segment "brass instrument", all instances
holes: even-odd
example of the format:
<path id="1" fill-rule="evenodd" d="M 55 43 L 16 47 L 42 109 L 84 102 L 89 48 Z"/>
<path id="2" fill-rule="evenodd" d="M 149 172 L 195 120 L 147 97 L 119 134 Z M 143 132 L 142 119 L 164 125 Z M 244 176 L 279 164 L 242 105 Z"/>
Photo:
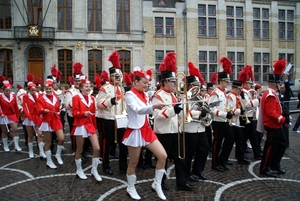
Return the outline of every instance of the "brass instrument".
<path id="1" fill-rule="evenodd" d="M 240 116 L 244 122 L 245 120 L 247 125 L 248 124 L 251 123 L 248 118 L 246 110 L 244 110 L 244 114 L 241 114 Z M 241 101 L 241 105 L 243 109 L 245 109 L 244 105 L 241 99 L 240 103 Z"/>
<path id="2" fill-rule="evenodd" d="M 258 94 L 256 90 L 254 89 L 250 89 L 249 92 L 252 93 L 253 93 L 253 99 L 258 99 Z M 253 120 L 257 120 L 256 115 L 256 109 L 253 113 Z"/>
<path id="3" fill-rule="evenodd" d="M 232 112 L 233 108 L 233 106 L 231 105 L 227 105 L 225 109 L 225 112 Z M 226 120 L 229 124 L 231 126 L 235 126 L 236 125 L 233 120 L 233 118 L 229 119 L 226 119 Z"/>

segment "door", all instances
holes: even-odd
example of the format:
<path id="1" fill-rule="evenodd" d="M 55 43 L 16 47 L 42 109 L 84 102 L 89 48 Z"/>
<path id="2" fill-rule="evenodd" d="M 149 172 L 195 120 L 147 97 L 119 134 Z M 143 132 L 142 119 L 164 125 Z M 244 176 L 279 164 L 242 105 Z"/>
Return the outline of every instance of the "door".
<path id="1" fill-rule="evenodd" d="M 35 82 L 36 84 L 36 80 L 39 76 L 44 82 L 44 58 L 43 49 L 39 47 L 32 47 L 28 49 L 28 73 L 32 73 L 34 76 Z M 42 89 L 43 87 L 43 82 L 42 84 Z"/>

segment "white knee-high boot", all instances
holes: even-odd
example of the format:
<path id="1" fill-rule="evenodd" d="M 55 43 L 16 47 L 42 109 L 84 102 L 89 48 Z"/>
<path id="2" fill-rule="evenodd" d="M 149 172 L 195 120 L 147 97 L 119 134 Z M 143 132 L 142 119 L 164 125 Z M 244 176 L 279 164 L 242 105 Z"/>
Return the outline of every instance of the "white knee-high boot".
<path id="1" fill-rule="evenodd" d="M 77 161 L 75 158 L 76 168 L 77 168 L 76 173 L 77 176 L 81 179 L 87 179 L 87 176 L 85 175 L 83 170 L 82 169 L 82 165 L 81 164 L 82 160 L 81 159 L 77 159 Z"/>
<path id="2" fill-rule="evenodd" d="M 98 172 L 97 168 L 98 166 L 99 161 L 98 158 L 92 158 L 92 164 L 91 175 L 95 177 L 94 178 L 98 181 L 102 181 L 102 179 Z"/>
<path id="3" fill-rule="evenodd" d="M 9 152 L 10 150 L 8 146 L 8 138 L 6 137 L 7 138 L 2 138 L 3 146 L 5 152 Z"/>
<path id="4" fill-rule="evenodd" d="M 45 152 L 47 160 L 47 167 L 48 167 L 52 169 L 57 169 L 57 166 L 53 163 L 52 158 L 51 150 L 49 150 Z"/>
<path id="5" fill-rule="evenodd" d="M 41 159 L 43 158 L 47 158 L 46 157 L 44 150 L 44 144 L 45 143 L 41 142 L 38 144 L 40 153 L 39 156 Z"/>
<path id="6" fill-rule="evenodd" d="M 165 173 L 165 170 L 164 169 L 160 169 L 155 171 L 155 178 L 153 183 L 152 184 L 152 189 L 155 190 L 159 198 L 163 200 L 166 200 L 166 198 L 162 190 L 161 183 L 163 177 Z"/>
<path id="7" fill-rule="evenodd" d="M 22 150 L 19 146 L 19 136 L 14 136 L 16 137 L 13 137 L 15 147 L 15 151 L 22 151 Z"/>
<path id="8" fill-rule="evenodd" d="M 141 198 L 138 194 L 136 190 L 134 185 L 136 180 L 136 175 L 134 174 L 130 175 L 126 175 L 127 177 L 128 186 L 127 188 L 127 192 L 130 196 L 131 198 L 136 200 L 140 200 Z"/>
<path id="9" fill-rule="evenodd" d="M 29 158 L 34 158 L 33 145 L 33 143 L 31 142 L 29 143 L 28 144 L 29 154 Z"/>
<path id="10" fill-rule="evenodd" d="M 63 147 L 62 145 L 57 145 L 57 149 L 55 157 L 56 158 L 58 163 L 61 165 L 63 164 L 62 157 L 61 159 L 61 154 Z"/>

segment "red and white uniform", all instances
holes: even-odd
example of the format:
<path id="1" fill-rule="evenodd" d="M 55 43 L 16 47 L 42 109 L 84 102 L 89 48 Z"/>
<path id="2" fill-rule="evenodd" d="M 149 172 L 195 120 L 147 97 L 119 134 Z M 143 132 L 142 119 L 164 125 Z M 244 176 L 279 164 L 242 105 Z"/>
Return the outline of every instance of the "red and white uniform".
<path id="1" fill-rule="evenodd" d="M 256 111 L 258 104 L 259 106 L 259 100 L 257 99 L 252 99 L 252 96 L 248 89 L 243 88 L 242 90 L 244 93 L 245 99 L 241 99 L 241 101 L 242 101 L 245 108 L 243 108 L 247 114 L 247 117 L 253 117 L 253 114 L 255 109 Z M 251 112 L 247 112 L 251 110 L 252 110 L 254 110 Z"/>
<path id="2" fill-rule="evenodd" d="M 24 116 L 23 125 L 28 126 L 33 126 L 38 125 L 39 127 L 42 122 L 42 120 L 39 114 L 38 113 L 36 105 L 37 103 L 37 99 L 42 95 L 38 95 L 40 94 L 36 92 L 36 93 L 32 95 L 29 93 L 24 95 L 23 97 L 23 101 L 22 105 L 24 113 Z"/>
<path id="3" fill-rule="evenodd" d="M 209 104 L 214 103 L 218 101 L 221 101 L 219 105 L 215 107 L 212 108 L 211 111 L 213 115 L 213 121 L 221 122 L 225 122 L 226 120 L 226 118 L 227 112 L 225 112 L 227 104 L 227 100 L 226 96 L 225 89 L 220 89 L 222 88 L 218 87 L 213 90 L 213 91 L 210 95 L 210 97 Z"/>
<path id="4" fill-rule="evenodd" d="M 131 91 L 126 92 L 126 99 L 125 99 L 128 116 L 128 125 L 121 142 L 127 146 L 139 147 L 144 146 L 152 142 L 158 138 L 156 136 L 149 124 L 148 115 L 153 113 L 153 107 L 149 103 L 149 97 L 145 92 L 139 91 L 132 87 Z"/>
<path id="5" fill-rule="evenodd" d="M 268 127 L 278 129 L 282 128 L 282 126 L 285 121 L 285 117 L 282 116 L 282 110 L 280 102 L 275 90 L 268 88 L 263 94 L 262 98 L 261 99 L 261 108 L 263 120 L 263 124 Z"/>
<path id="6" fill-rule="evenodd" d="M 72 117 L 72 109 L 73 105 L 72 104 L 72 98 L 76 95 L 80 93 L 79 89 L 78 89 L 73 86 L 71 88 L 65 91 L 64 97 L 62 103 L 66 104 L 65 105 L 66 110 L 68 115 L 71 117 Z"/>
<path id="7" fill-rule="evenodd" d="M 39 97 L 37 101 L 38 113 L 38 114 L 42 115 L 42 122 L 39 128 L 42 131 L 46 131 L 50 132 L 60 130 L 58 129 L 62 129 L 62 125 L 59 113 L 60 109 L 59 108 L 60 106 L 58 98 L 56 94 L 54 92 L 52 95 L 48 95 L 44 94 Z M 48 109 L 49 111 L 48 113 L 44 113 L 45 109 Z"/>
<path id="8" fill-rule="evenodd" d="M 19 118 L 18 120 L 19 114 L 19 110 L 16 95 L 11 93 L 9 96 L 4 95 L 4 93 L 3 92 L 0 96 L 0 107 L 1 105 L 0 115 L 4 114 L 7 118 L 0 118 L 0 124 L 9 124 L 15 122 L 19 122 Z"/>
<path id="9" fill-rule="evenodd" d="M 237 95 L 232 92 L 231 91 L 228 95 L 227 93 L 227 104 L 232 106 L 233 110 L 232 111 L 233 116 L 231 121 L 235 123 L 235 125 L 239 126 L 240 124 L 239 117 L 241 113 L 240 106 L 241 106 L 240 99 Z"/>
<path id="10" fill-rule="evenodd" d="M 73 104 L 72 113 L 74 118 L 73 129 L 71 133 L 72 136 L 81 136 L 85 138 L 94 134 L 96 134 L 96 119 L 95 115 L 96 109 L 95 99 L 94 97 L 90 95 L 86 96 L 80 93 L 79 93 L 72 98 L 72 106 Z M 86 111 L 90 111 L 93 115 L 88 116 L 84 116 Z"/>
<path id="11" fill-rule="evenodd" d="M 178 119 L 176 114 L 175 113 L 172 103 L 174 104 L 178 101 L 177 100 L 175 96 L 171 91 L 167 91 L 166 89 L 162 88 L 156 92 L 153 96 L 152 100 L 152 104 L 161 103 L 169 104 L 171 105 L 166 106 L 162 109 L 161 110 L 155 109 L 153 114 L 154 120 L 154 132 L 157 134 L 173 134 L 178 133 Z"/>

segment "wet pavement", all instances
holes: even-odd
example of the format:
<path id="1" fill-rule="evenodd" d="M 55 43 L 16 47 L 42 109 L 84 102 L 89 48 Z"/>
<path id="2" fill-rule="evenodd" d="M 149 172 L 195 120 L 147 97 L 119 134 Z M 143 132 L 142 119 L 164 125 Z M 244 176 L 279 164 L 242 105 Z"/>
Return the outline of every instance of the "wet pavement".
<path id="1" fill-rule="evenodd" d="M 3 152 L 3 146 L 0 146 L 0 200 L 6 201 L 19 200 L 121 200 L 132 200 L 126 193 L 126 175 L 122 174 L 118 172 L 118 163 L 117 159 L 111 159 L 111 167 L 114 172 L 113 176 L 103 173 L 101 163 L 98 167 L 99 173 L 104 181 L 98 182 L 90 175 L 91 167 L 91 158 L 82 166 L 89 179 L 83 180 L 76 177 L 75 173 L 76 169 L 75 167 L 74 156 L 71 152 L 71 146 L 68 134 L 65 135 L 65 141 L 66 153 L 62 156 L 64 164 L 59 166 L 53 155 L 53 162 L 58 166 L 58 170 L 51 170 L 46 167 L 46 160 L 39 160 L 38 155 L 33 159 L 28 159 L 28 150 L 24 142 L 24 137 L 21 130 L 19 130 L 21 140 L 20 144 L 23 150 L 18 153 L 12 150 L 13 146 L 12 139 L 9 140 L 11 152 L 7 153 Z M 232 200 L 236 201 L 241 200 L 300 200 L 300 133 L 292 132 L 290 128 L 290 145 L 285 154 L 281 163 L 282 169 L 286 170 L 286 174 L 278 176 L 277 178 L 269 178 L 259 175 L 260 160 L 254 160 L 252 152 L 245 155 L 253 162 L 249 165 L 238 165 L 233 153 L 231 156 L 232 165 L 229 170 L 222 173 L 210 169 L 211 165 L 210 157 L 206 164 L 204 173 L 208 178 L 208 180 L 193 183 L 196 188 L 192 191 L 177 191 L 175 181 L 174 166 L 171 161 L 167 173 L 168 179 L 166 182 L 170 189 L 164 192 L 168 200 Z M 154 169 L 146 169 L 138 168 L 136 173 L 137 177 L 136 189 L 143 200 L 159 200 L 156 193 L 151 191 L 151 185 L 154 175 Z M 38 154 L 38 149 L 35 143 L 34 147 L 35 155 Z M 294 113 L 292 123 L 296 120 L 298 114 Z"/>

